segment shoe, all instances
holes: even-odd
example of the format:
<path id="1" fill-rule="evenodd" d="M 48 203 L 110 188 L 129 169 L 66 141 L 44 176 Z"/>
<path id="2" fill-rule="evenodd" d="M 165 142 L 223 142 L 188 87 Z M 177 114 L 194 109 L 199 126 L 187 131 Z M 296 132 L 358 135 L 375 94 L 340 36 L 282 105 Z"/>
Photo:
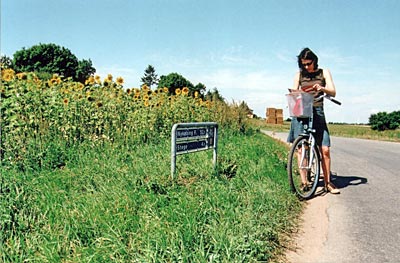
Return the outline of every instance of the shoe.
<path id="1" fill-rule="evenodd" d="M 325 187 L 326 191 L 331 193 L 332 194 L 339 194 L 340 192 L 341 191 L 337 188 L 336 187 L 333 183 L 329 182 Z"/>

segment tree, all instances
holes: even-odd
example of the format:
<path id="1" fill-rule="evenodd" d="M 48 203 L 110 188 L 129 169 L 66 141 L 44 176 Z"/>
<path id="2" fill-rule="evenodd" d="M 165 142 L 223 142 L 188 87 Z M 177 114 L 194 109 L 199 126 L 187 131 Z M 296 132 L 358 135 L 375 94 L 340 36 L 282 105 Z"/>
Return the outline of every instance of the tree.
<path id="1" fill-rule="evenodd" d="M 145 70 L 144 76 L 141 79 L 142 83 L 147 85 L 147 86 L 151 88 L 153 84 L 154 85 L 157 85 L 159 80 L 157 74 L 155 74 L 155 70 L 153 66 L 152 65 L 148 65 L 148 66 Z"/>
<path id="2" fill-rule="evenodd" d="M 217 88 L 214 88 L 213 91 L 208 91 L 205 96 L 206 99 L 208 100 L 215 101 L 219 101 L 217 100 L 224 102 L 225 100 L 219 92 Z"/>
<path id="3" fill-rule="evenodd" d="M 16 52 L 13 57 L 13 69 L 17 72 L 38 72 L 42 73 L 44 72 L 52 74 L 58 74 L 66 78 L 70 77 L 74 80 L 84 82 L 84 80 L 96 71 L 93 67 L 91 60 L 85 60 L 79 61 L 75 55 L 68 49 L 51 43 L 52 44 L 39 44 L 27 49 L 24 48 Z"/>
<path id="4" fill-rule="evenodd" d="M 197 91 L 199 95 L 199 97 L 204 98 L 204 95 L 206 90 L 206 86 L 204 84 L 200 83 L 199 83 L 194 87 L 194 91 L 193 94 Z"/>
<path id="5" fill-rule="evenodd" d="M 189 91 L 193 91 L 194 87 L 192 83 L 179 74 L 177 73 L 170 73 L 169 75 L 165 76 L 164 75 L 160 77 L 160 80 L 157 87 L 162 88 L 166 87 L 169 89 L 169 93 L 174 94 L 176 89 L 181 89 L 185 87 L 189 88 Z"/>
<path id="6" fill-rule="evenodd" d="M 372 114 L 369 118 L 369 124 L 371 125 L 371 129 L 380 131 L 389 130 L 393 130 L 397 129 L 400 125 L 400 111 L 395 111 L 388 114 L 387 112 L 380 112 L 376 114 Z"/>
<path id="7" fill-rule="evenodd" d="M 97 71 L 95 69 L 92 65 L 92 61 L 90 59 L 88 60 L 82 59 L 84 60 L 78 61 L 78 67 L 76 71 L 75 78 L 78 81 L 82 83 L 84 83 L 89 77 L 90 76 L 95 75 L 93 74 Z"/>

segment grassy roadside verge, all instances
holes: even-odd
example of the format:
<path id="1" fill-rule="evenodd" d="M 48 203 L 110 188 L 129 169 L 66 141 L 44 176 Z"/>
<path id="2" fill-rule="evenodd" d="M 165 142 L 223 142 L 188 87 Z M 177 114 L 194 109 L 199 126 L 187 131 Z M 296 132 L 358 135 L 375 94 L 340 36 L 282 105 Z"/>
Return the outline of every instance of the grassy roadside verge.
<path id="1" fill-rule="evenodd" d="M 212 168 L 211 153 L 207 152 L 178 156 L 178 175 L 176 181 L 170 182 L 169 140 L 163 141 L 156 145 L 132 146 L 122 149 L 106 146 L 81 148 L 76 151 L 77 160 L 61 169 L 22 174 L 10 171 L 2 171 L 1 182 L 1 258 L 3 262 L 172 262 L 238 262 L 275 261 L 282 253 L 288 236 L 295 226 L 296 218 L 301 210 L 301 203 L 289 193 L 284 167 L 287 150 L 272 139 L 261 134 L 256 133 L 248 135 L 221 134 L 219 144 L 219 175 L 214 174 Z"/>
<path id="2" fill-rule="evenodd" d="M 379 131 L 373 130 L 367 125 L 338 124 L 327 124 L 331 135 L 334 136 L 354 138 L 365 139 L 377 140 L 395 142 L 400 142 L 400 129 L 393 130 Z M 283 131 L 289 131 L 290 127 L 290 122 L 285 121 L 283 125 L 277 125 L 267 124 L 262 120 L 253 120 L 252 123 L 256 126 L 265 129 L 278 132 Z"/>

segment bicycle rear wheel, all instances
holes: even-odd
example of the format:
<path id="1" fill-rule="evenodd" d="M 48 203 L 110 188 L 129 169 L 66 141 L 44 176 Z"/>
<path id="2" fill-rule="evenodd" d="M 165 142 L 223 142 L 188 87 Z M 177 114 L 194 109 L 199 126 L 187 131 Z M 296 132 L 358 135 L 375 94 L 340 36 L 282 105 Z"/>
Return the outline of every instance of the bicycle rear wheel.
<path id="1" fill-rule="evenodd" d="M 293 143 L 289 153 L 287 170 L 288 174 L 289 183 L 291 191 L 295 193 L 300 199 L 309 199 L 315 192 L 317 187 L 320 174 L 320 159 L 318 151 L 316 146 L 312 147 L 309 144 L 309 136 L 300 136 Z"/>

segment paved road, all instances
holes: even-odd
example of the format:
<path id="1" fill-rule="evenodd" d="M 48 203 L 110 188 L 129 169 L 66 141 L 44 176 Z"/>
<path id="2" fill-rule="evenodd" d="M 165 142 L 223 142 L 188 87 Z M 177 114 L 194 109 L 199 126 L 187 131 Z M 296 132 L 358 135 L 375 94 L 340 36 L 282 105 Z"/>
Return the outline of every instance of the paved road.
<path id="1" fill-rule="evenodd" d="M 335 258 L 341 260 L 335 262 L 400 262 L 400 149 L 400 143 L 394 143 L 346 138 L 332 137 L 332 170 L 338 174 L 334 182 L 343 191 L 339 197 L 328 195 L 328 216 L 329 220 L 328 233 L 328 238 L 323 251 L 324 258 Z"/>
<path id="2" fill-rule="evenodd" d="M 341 190 L 341 194 L 336 196 L 332 195 L 326 195 L 321 198 L 327 198 L 327 207 L 326 211 L 328 219 L 327 235 L 321 249 L 318 262 L 366 262 L 370 263 L 393 262 L 400 262 L 400 143 L 394 143 L 356 139 L 332 137 L 332 171 L 338 174 L 332 180 Z M 276 133 L 275 137 L 286 138 L 286 134 Z"/>

